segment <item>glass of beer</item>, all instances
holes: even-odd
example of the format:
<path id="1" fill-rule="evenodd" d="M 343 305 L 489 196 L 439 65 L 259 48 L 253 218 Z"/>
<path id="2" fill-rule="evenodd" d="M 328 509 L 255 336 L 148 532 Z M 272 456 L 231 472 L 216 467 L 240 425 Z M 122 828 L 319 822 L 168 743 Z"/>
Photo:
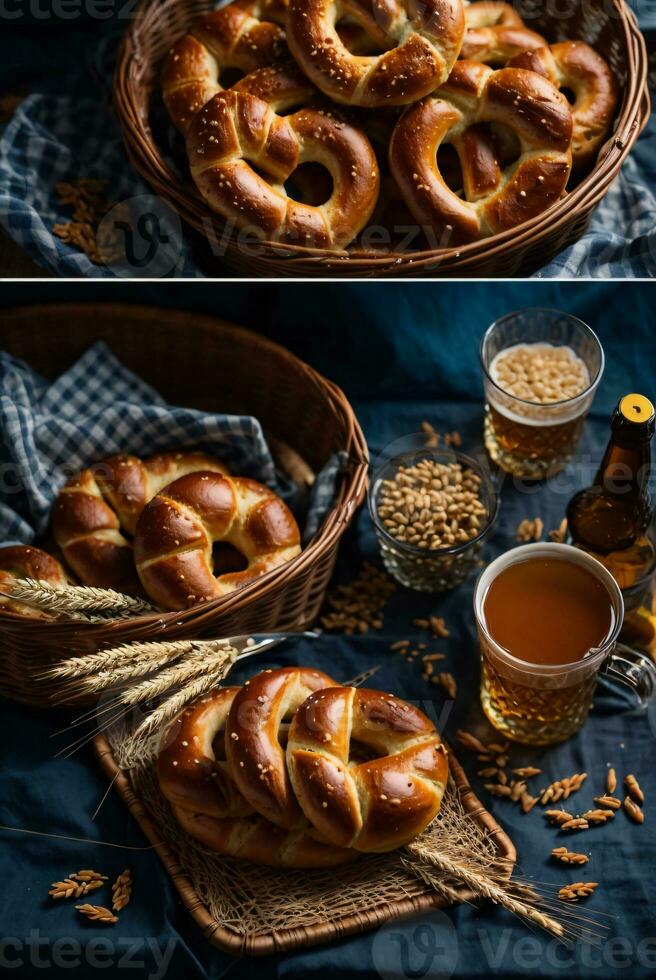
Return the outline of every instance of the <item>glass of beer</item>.
<path id="1" fill-rule="evenodd" d="M 480 358 L 484 377 L 485 407 L 484 442 L 491 459 L 505 471 L 525 479 L 541 479 L 554 475 L 562 469 L 573 455 L 581 435 L 583 424 L 603 372 L 604 356 L 600 342 L 591 328 L 575 317 L 557 310 L 535 308 L 522 310 L 506 315 L 492 324 L 483 336 L 480 349 Z"/>
<path id="2" fill-rule="evenodd" d="M 481 575 L 475 588 L 474 607 L 482 659 L 481 682 L 481 705 L 490 722 L 508 738 L 525 744 L 548 745 L 565 740 L 580 728 L 589 713 L 599 672 L 633 688 L 643 707 L 656 692 L 656 665 L 644 654 L 617 643 L 624 613 L 621 589 L 609 571 L 594 558 L 579 549 L 564 544 L 538 543 L 513 548 L 492 562 Z"/>

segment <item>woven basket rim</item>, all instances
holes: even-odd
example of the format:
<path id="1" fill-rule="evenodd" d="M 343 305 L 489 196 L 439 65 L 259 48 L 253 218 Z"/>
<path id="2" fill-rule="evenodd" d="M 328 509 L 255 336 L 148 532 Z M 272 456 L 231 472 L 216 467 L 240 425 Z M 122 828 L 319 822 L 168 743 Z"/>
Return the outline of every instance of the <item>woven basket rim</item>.
<path id="1" fill-rule="evenodd" d="M 297 948 L 304 948 L 375 928 L 393 919 L 401 919 L 450 904 L 444 897 L 430 891 L 413 898 L 406 898 L 331 922 L 325 922 L 318 925 L 278 931 L 248 939 L 224 927 L 212 917 L 197 894 L 191 881 L 180 866 L 172 849 L 161 838 L 156 821 L 134 791 L 127 776 L 118 766 L 109 743 L 104 735 L 98 734 L 93 741 L 94 753 L 103 772 L 114 785 L 121 798 L 157 853 L 190 915 L 201 928 L 206 938 L 216 947 L 235 956 L 264 956 Z M 467 814 L 487 831 L 497 847 L 497 854 L 508 861 L 508 877 L 512 873 L 517 857 L 516 849 L 510 837 L 476 796 L 461 765 L 449 745 L 449 768 L 462 804 Z M 475 900 L 476 896 L 464 887 L 461 891 L 461 902 Z"/>
<path id="2" fill-rule="evenodd" d="M 510 230 L 466 245 L 444 249 L 428 249 L 412 252 L 367 252 L 356 249 L 337 252 L 265 241 L 257 243 L 263 249 L 260 261 L 273 267 L 290 266 L 286 272 L 315 270 L 319 275 L 329 271 L 339 278 L 340 266 L 350 274 L 406 271 L 432 265 L 446 271 L 483 263 L 517 250 L 535 248 L 556 229 L 574 224 L 579 216 L 592 209 L 605 194 L 649 117 L 649 97 L 647 83 L 648 62 L 645 42 L 633 12 L 623 0 L 611 0 L 618 32 L 627 56 L 627 78 L 613 131 L 599 151 L 595 166 L 567 196 L 539 215 Z M 120 46 L 114 78 L 114 104 L 128 156 L 139 173 L 186 222 L 207 238 L 209 228 L 217 240 L 225 241 L 224 220 L 209 209 L 194 187 L 188 191 L 165 161 L 139 108 L 139 97 L 130 74 L 139 59 L 139 31 L 141 23 L 156 7 L 165 8 L 169 0 L 141 0 Z M 232 234 L 228 243 L 237 251 L 238 246 Z"/>
<path id="3" fill-rule="evenodd" d="M 369 462 L 366 440 L 349 401 L 339 387 L 283 346 L 249 328 L 211 315 L 193 312 L 194 328 L 214 332 L 218 330 L 233 336 L 251 337 L 274 356 L 290 362 L 324 393 L 333 410 L 345 420 L 346 445 L 344 449 L 349 453 L 349 463 L 344 472 L 335 503 L 310 541 L 297 557 L 263 575 L 247 586 L 219 598 L 176 612 L 156 612 L 100 623 L 91 622 L 30 619 L 0 608 L 0 628 L 6 628 L 11 624 L 35 636 L 44 632 L 60 632 L 63 638 L 72 634 L 84 634 L 85 639 L 111 642 L 111 633 L 124 631 L 127 624 L 140 628 L 158 622 L 202 626 L 205 621 L 220 613 L 235 610 L 251 602 L 274 585 L 281 586 L 293 580 L 304 566 L 311 563 L 332 546 L 350 523 L 366 492 Z M 126 315 L 148 319 L 166 314 L 167 320 L 182 330 L 189 329 L 189 312 L 140 304 L 102 302 L 102 307 L 117 316 Z M 6 317 L 26 316 L 32 320 L 35 316 L 47 322 L 52 313 L 61 314 L 63 308 L 82 315 L 98 307 L 98 303 L 75 302 L 69 303 L 22 304 L 5 310 Z"/>

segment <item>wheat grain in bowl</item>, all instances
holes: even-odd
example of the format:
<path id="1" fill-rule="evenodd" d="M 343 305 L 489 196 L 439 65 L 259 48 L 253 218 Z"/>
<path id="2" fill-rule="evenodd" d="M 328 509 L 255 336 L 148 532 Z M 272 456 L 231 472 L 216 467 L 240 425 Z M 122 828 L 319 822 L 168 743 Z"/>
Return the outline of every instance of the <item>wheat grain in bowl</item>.
<path id="1" fill-rule="evenodd" d="M 386 571 L 404 585 L 422 591 L 442 591 L 463 582 L 478 564 L 483 540 L 495 519 L 498 507 L 496 489 L 488 472 L 478 461 L 458 451 L 434 449 L 428 450 L 422 443 L 422 436 L 409 436 L 397 441 L 375 469 L 369 493 L 369 507 Z M 398 453 L 395 448 L 400 444 L 403 448 Z"/>
<path id="2" fill-rule="evenodd" d="M 425 459 L 412 466 L 400 466 L 395 477 L 382 482 L 377 504 L 378 514 L 385 528 L 396 538 L 422 549 L 438 549 L 465 543 L 478 535 L 488 510 L 479 497 L 481 477 L 471 469 L 464 467 L 458 462 L 442 463 L 432 459 Z"/>

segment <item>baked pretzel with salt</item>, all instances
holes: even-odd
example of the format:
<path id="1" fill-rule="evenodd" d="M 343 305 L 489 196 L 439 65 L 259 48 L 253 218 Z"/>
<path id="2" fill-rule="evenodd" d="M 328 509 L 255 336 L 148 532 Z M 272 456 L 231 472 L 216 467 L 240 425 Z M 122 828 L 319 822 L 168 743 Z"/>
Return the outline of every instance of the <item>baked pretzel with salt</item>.
<path id="1" fill-rule="evenodd" d="M 275 825 L 289 829 L 307 827 L 307 822 L 296 799 L 288 776 L 284 744 L 284 726 L 309 696 L 315 692 L 335 685 L 335 681 L 319 670 L 301 667 L 291 667 L 263 671 L 246 683 L 233 701 L 226 729 L 226 754 L 232 776 L 242 794 L 256 810 Z"/>
<path id="2" fill-rule="evenodd" d="M 115 455 L 79 473 L 67 481 L 60 492 L 51 513 L 53 536 L 67 563 L 85 585 L 115 589 L 129 595 L 143 595 L 143 590 L 135 568 L 131 536 L 135 533 L 137 521 L 146 504 L 168 483 L 184 475 L 201 469 L 226 474 L 229 470 L 221 463 L 206 453 L 180 452 L 158 454 L 143 460 L 131 455 Z"/>
<path id="3" fill-rule="evenodd" d="M 456 64 L 447 83 L 436 94 L 407 109 L 395 127 L 389 150 L 390 168 L 413 215 L 421 226 L 437 229 L 452 244 L 474 241 L 510 229 L 540 214 L 559 199 L 565 189 L 571 168 L 572 116 L 566 99 L 547 79 L 531 71 L 514 68 L 494 70 L 480 63 L 463 61 Z M 515 133 L 519 143 L 519 157 L 501 169 L 492 143 L 478 126 L 483 123 L 502 123 Z M 436 155 L 442 143 L 452 144 L 458 153 L 463 174 L 464 200 L 450 189 L 441 175 Z"/>
<path id="4" fill-rule="evenodd" d="M 315 91 L 294 64 L 289 64 L 290 54 L 286 44 L 284 28 L 287 14 L 287 0 L 233 0 L 229 4 L 198 19 L 187 34 L 178 40 L 169 51 L 164 62 L 161 80 L 163 100 L 173 123 L 182 134 L 186 134 L 194 114 L 216 94 L 225 89 L 241 85 L 222 85 L 221 78 L 228 68 L 247 75 L 269 66 L 285 63 L 289 73 L 299 80 L 304 79 L 306 90 Z M 341 41 L 353 53 L 366 53 L 376 42 L 358 23 L 353 22 L 337 25 Z"/>
<path id="5" fill-rule="evenodd" d="M 303 71 L 320 90 L 338 103 L 371 107 L 407 104 L 423 97 L 445 81 L 458 55 L 465 28 L 462 0 L 371 0 L 290 0 L 286 32 L 289 48 Z M 383 50 L 380 54 L 358 55 L 348 49 L 338 31 L 338 22 L 345 16 L 356 22 Z"/>
<path id="6" fill-rule="evenodd" d="M 157 764 L 158 781 L 163 794 L 174 805 L 196 813 L 222 819 L 246 816 L 254 810 L 238 790 L 230 774 L 225 755 L 225 729 L 229 712 L 239 687 L 220 687 L 191 703 L 167 727 L 161 736 Z"/>
<path id="7" fill-rule="evenodd" d="M 508 67 L 517 67 L 537 72 L 550 80 L 555 87 L 572 91 L 574 99 L 571 109 L 573 123 L 572 138 L 572 154 L 574 166 L 578 168 L 590 163 L 607 134 L 611 124 L 617 103 L 617 86 L 610 68 L 604 59 L 591 47 L 583 41 L 566 41 L 519 54 L 508 63 Z"/>
<path id="8" fill-rule="evenodd" d="M 304 827 L 287 830 L 273 824 L 264 817 L 256 813 L 238 789 L 226 760 L 225 744 L 226 724 L 231 706 L 241 689 L 236 686 L 217 689 L 193 702 L 171 723 L 162 736 L 157 763 L 157 772 L 160 789 L 171 805 L 177 823 L 193 838 L 214 852 L 274 867 L 291 868 L 313 868 L 334 866 L 355 860 L 357 853 L 316 841 Z"/>
<path id="9" fill-rule="evenodd" d="M 254 813 L 244 817 L 219 819 L 174 805 L 172 809 L 177 822 L 186 833 L 210 850 L 223 855 L 270 867 L 286 869 L 315 869 L 333 867 L 353 862 L 359 856 L 356 850 L 335 847 L 314 839 L 306 829 L 285 829 L 273 824 L 263 816 Z"/>
<path id="10" fill-rule="evenodd" d="M 169 51 L 163 66 L 162 77 L 162 94 L 165 105 L 174 124 L 184 135 L 194 115 L 216 93 L 223 90 L 219 77 L 227 69 L 235 69 L 247 74 L 257 69 L 289 59 L 283 27 L 286 11 L 285 0 L 233 0 L 229 4 L 200 18 L 193 24 L 190 32 L 178 40 Z"/>
<path id="11" fill-rule="evenodd" d="M 297 556 L 301 551 L 298 525 L 286 504 L 266 486 L 248 478 L 230 477 L 207 471 L 187 475 L 169 484 L 149 502 L 140 515 L 134 538 L 134 561 L 144 589 L 154 602 L 166 609 L 177 610 L 225 596 L 230 592 L 249 585 L 265 574 Z M 245 560 L 246 568 L 215 575 L 213 548 L 217 543 L 226 543 L 236 549 Z"/>
<path id="12" fill-rule="evenodd" d="M 277 114 L 289 108 L 290 100 L 263 80 L 264 99 L 252 93 L 260 84 L 250 76 L 233 88 L 217 94 L 195 116 L 187 134 L 186 146 L 192 177 L 201 195 L 212 209 L 241 228 L 249 228 L 269 241 L 339 250 L 348 245 L 367 224 L 378 198 L 380 178 L 376 157 L 367 137 L 358 129 L 325 110 L 305 108 L 286 116 Z M 310 205 L 289 197 L 284 185 L 296 168 L 305 163 L 321 164 L 333 180 L 330 195 L 321 205 Z"/>
<path id="13" fill-rule="evenodd" d="M 547 43 L 541 35 L 527 28 L 523 20 L 511 4 L 497 0 L 479 0 L 465 7 L 465 17 L 466 29 L 459 57 L 463 60 L 479 61 L 492 66 L 501 66 L 506 64 L 508 60 L 523 52 L 543 46 Z"/>
<path id="14" fill-rule="evenodd" d="M 51 619 L 55 614 L 43 611 L 24 602 L 9 597 L 17 580 L 29 579 L 44 583 L 55 589 L 63 589 L 71 584 L 65 570 L 57 560 L 45 551 L 31 546 L 19 545 L 10 545 L 0 548 L 0 591 L 5 594 L 0 595 L 0 606 L 6 611 L 33 619 Z"/>
<path id="15" fill-rule="evenodd" d="M 448 773 L 447 753 L 434 726 L 420 710 L 405 701 L 380 691 L 347 687 L 334 687 L 312 693 L 298 709 L 291 722 L 286 751 L 289 776 L 297 799 L 305 815 L 322 839 L 340 847 L 349 847 L 366 852 L 383 852 L 397 848 L 421 833 L 437 814 L 445 791 Z M 359 762 L 351 756 L 354 743 L 367 747 L 372 757 Z"/>

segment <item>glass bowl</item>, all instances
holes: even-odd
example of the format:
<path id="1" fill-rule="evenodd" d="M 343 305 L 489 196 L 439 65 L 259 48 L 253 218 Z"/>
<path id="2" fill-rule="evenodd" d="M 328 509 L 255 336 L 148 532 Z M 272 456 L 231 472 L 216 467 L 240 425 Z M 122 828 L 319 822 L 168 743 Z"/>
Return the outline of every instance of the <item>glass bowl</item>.
<path id="1" fill-rule="evenodd" d="M 484 541 L 494 525 L 499 510 L 499 495 L 484 452 L 477 458 L 451 448 L 433 448 L 426 445 L 427 437 L 424 432 L 395 441 L 387 448 L 372 467 L 368 496 L 368 506 L 385 568 L 390 575 L 401 584 L 418 591 L 435 592 L 445 591 L 461 584 L 480 566 Z M 378 503 L 384 481 L 394 479 L 400 467 L 412 466 L 427 458 L 441 464 L 459 463 L 463 469 L 470 469 L 480 477 L 479 497 L 486 511 L 476 535 L 464 542 L 436 549 L 424 548 L 398 539 L 384 525 L 378 511 Z"/>

